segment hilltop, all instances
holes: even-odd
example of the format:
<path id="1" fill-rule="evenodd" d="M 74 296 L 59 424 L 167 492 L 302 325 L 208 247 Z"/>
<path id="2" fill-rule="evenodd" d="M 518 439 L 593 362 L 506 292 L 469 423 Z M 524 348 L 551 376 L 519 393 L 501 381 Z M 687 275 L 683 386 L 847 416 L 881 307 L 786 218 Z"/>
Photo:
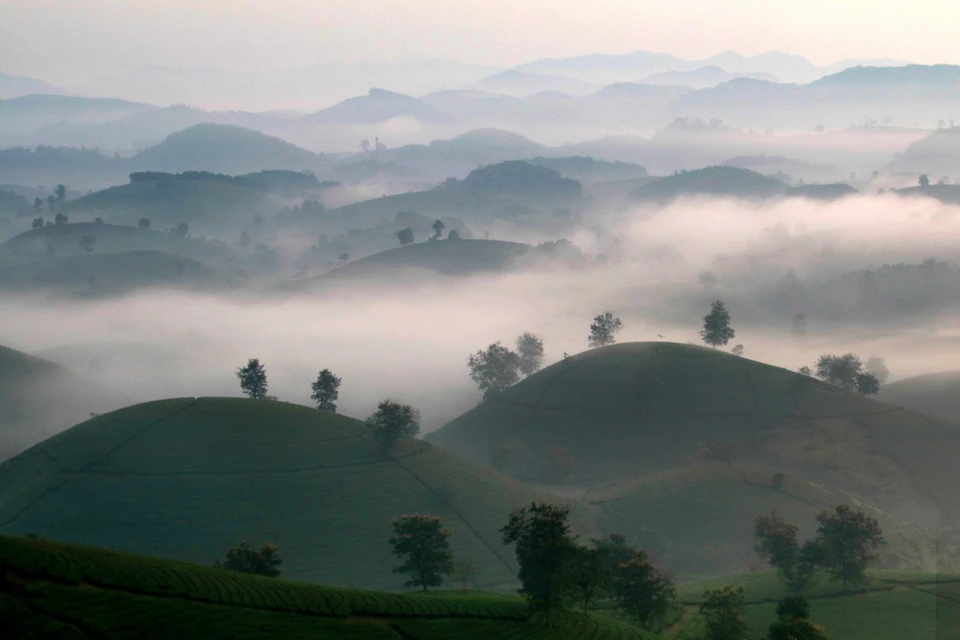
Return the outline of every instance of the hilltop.
<path id="1" fill-rule="evenodd" d="M 896 381 L 884 386 L 881 391 L 880 398 L 887 403 L 903 407 L 911 411 L 935 415 L 938 419 L 960 424 L 960 371 L 950 371 L 917 376 Z"/>
<path id="2" fill-rule="evenodd" d="M 387 542 L 392 518 L 414 512 L 435 514 L 452 531 L 451 544 L 456 557 L 473 559 L 483 570 L 478 587 L 510 590 L 516 581 L 513 555 L 501 545 L 499 531 L 512 507 L 550 496 L 416 440 L 405 441 L 390 457 L 379 453 L 364 422 L 294 404 L 243 399 L 184 398 L 140 404 L 94 418 L 43 442 L 0 466 L 0 533 L 21 535 L 35 531 L 45 538 L 89 544 L 209 565 L 242 541 L 274 541 L 283 552 L 285 576 L 330 584 L 397 589 L 403 580 L 390 572 L 394 562 Z"/>
<path id="3" fill-rule="evenodd" d="M 729 166 L 715 166 L 697 170 L 680 172 L 643 185 L 631 192 L 631 198 L 638 202 L 665 203 L 682 196 L 703 195 L 717 197 L 732 197 L 744 199 L 765 199 L 783 194 L 787 187 L 782 181 L 745 169 Z"/>
<path id="4" fill-rule="evenodd" d="M 182 640 L 261 637 L 264 633 L 290 639 L 434 640 L 441 638 L 513 638 L 520 640 L 642 640 L 654 637 L 611 619 L 566 611 L 546 622 L 531 618 L 522 599 L 481 593 L 433 595 L 383 593 L 336 588 L 261 577 L 82 546 L 0 536 L 0 562 L 6 575 L 0 620 L 22 640 L 45 640 L 52 637 L 82 640 L 111 637 L 119 630 L 145 640 L 176 637 Z"/>
<path id="5" fill-rule="evenodd" d="M 495 447 L 504 446 L 512 453 L 504 471 L 521 479 L 538 479 L 557 446 L 569 456 L 569 475 L 561 484 L 590 489 L 625 478 L 694 467 L 704 460 L 722 460 L 791 477 L 810 478 L 834 491 L 845 493 L 927 530 L 951 527 L 960 520 L 960 496 L 946 473 L 960 448 L 960 433 L 944 423 L 836 389 L 813 379 L 790 371 L 706 348 L 672 343 L 626 343 L 587 351 L 552 365 L 485 401 L 426 438 L 479 464 L 489 464 Z"/>
<path id="6" fill-rule="evenodd" d="M 4 460 L 30 446 L 88 416 L 90 412 L 101 411 L 115 405 L 106 390 L 100 387 L 92 380 L 49 361 L 0 345 L 0 460 Z"/>

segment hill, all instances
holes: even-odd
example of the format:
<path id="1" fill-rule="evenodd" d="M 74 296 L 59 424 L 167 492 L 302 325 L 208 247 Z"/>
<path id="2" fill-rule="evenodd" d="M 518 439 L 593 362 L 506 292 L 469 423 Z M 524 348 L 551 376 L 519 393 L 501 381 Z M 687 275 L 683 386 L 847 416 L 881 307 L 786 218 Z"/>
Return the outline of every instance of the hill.
<path id="1" fill-rule="evenodd" d="M 640 186 L 631 193 L 631 197 L 638 202 L 648 202 L 665 203 L 682 196 L 692 196 L 701 195 L 717 197 L 732 197 L 744 199 L 762 199 L 774 197 L 784 193 L 787 187 L 781 181 L 744 169 L 728 166 L 714 166 L 692 171 L 684 171 Z"/>
<path id="2" fill-rule="evenodd" d="M 659 73 L 644 78 L 641 83 L 651 85 L 678 86 L 687 86 L 697 89 L 712 87 L 724 82 L 734 79 L 744 77 L 777 83 L 777 78 L 769 74 L 762 73 L 732 74 L 715 65 L 711 65 L 690 71 L 678 71 Z"/>
<path id="3" fill-rule="evenodd" d="M 952 423 L 960 423 L 960 371 L 951 371 L 917 376 L 893 382 L 882 387 L 880 397 L 884 402 L 903 407 L 911 411 L 933 415 Z"/>
<path id="4" fill-rule="evenodd" d="M 561 484 L 589 489 L 628 477 L 655 474 L 699 464 L 701 460 L 724 459 L 752 468 L 806 478 L 865 502 L 927 530 L 948 529 L 960 522 L 960 495 L 944 475 L 960 448 L 960 433 L 949 425 L 851 394 L 790 371 L 710 349 L 672 343 L 626 343 L 584 352 L 548 367 L 483 403 L 426 437 L 429 441 L 484 465 L 496 447 L 505 446 L 511 453 L 505 472 L 521 479 L 542 479 L 545 465 L 557 457 L 556 448 L 567 451 L 569 474 Z"/>
<path id="5" fill-rule="evenodd" d="M 16 350 L 0 346 L 0 460 L 6 459 L 97 411 L 102 411 L 116 405 L 105 390 L 89 379 L 53 363 Z"/>
<path id="6" fill-rule="evenodd" d="M 634 179 L 647 177 L 648 173 L 644 167 L 636 164 L 616 161 L 612 162 L 600 160 L 591 157 L 579 156 L 557 157 L 538 157 L 526 160 L 526 162 L 555 170 L 563 176 L 581 181 L 614 181 Z"/>
<path id="7" fill-rule="evenodd" d="M 960 169 L 960 127 L 939 128 L 925 137 L 909 145 L 904 152 L 884 167 L 885 170 L 896 172 L 928 173 L 934 180 L 941 175 L 955 175 Z"/>
<path id="8" fill-rule="evenodd" d="M 817 200 L 836 200 L 853 195 L 857 195 L 861 192 L 847 184 L 841 183 L 833 183 L 831 184 L 809 184 L 791 187 L 786 192 L 787 197 L 799 197 Z"/>
<path id="9" fill-rule="evenodd" d="M 58 94 L 63 92 L 57 87 L 38 79 L 29 77 L 17 76 L 0 73 L 0 99 L 5 99 L 18 97 L 33 94 Z"/>
<path id="10" fill-rule="evenodd" d="M 823 582 L 814 587 L 808 597 L 811 611 L 810 620 L 824 627 L 826 636 L 832 640 L 937 640 L 956 637 L 960 634 L 960 604 L 955 597 L 960 587 L 960 576 L 930 573 L 923 574 L 882 571 L 868 571 L 868 582 L 864 591 L 843 591 L 839 586 Z M 774 573 L 765 571 L 681 586 L 677 592 L 686 612 L 663 636 L 680 640 L 692 640 L 703 636 L 703 622 L 697 612 L 705 590 L 731 586 L 744 587 L 748 638 L 766 637 L 769 625 L 776 620 L 776 601 L 787 595 Z"/>
<path id="11" fill-rule="evenodd" d="M 594 92 L 599 89 L 599 85 L 575 80 L 562 76 L 527 73 L 514 70 L 506 70 L 483 79 L 471 85 L 469 89 L 484 91 L 518 97 L 529 96 L 546 91 L 554 91 L 574 95 L 584 95 Z"/>
<path id="12" fill-rule="evenodd" d="M 289 578 L 374 588 L 398 589 L 403 579 L 390 572 L 394 563 L 388 542 L 393 517 L 416 512 L 436 514 L 453 533 L 450 543 L 457 557 L 473 559 L 483 572 L 477 584 L 484 588 L 506 589 L 515 584 L 513 555 L 501 545 L 499 531 L 511 508 L 538 498 L 539 493 L 513 480 L 415 440 L 405 441 L 390 457 L 379 453 L 364 422 L 287 403 L 241 399 L 187 398 L 141 404 L 93 418 L 31 448 L 0 467 L 0 534 L 40 533 L 41 537 L 101 546 L 208 565 L 242 541 L 274 541 L 283 552 L 285 574 Z"/>
<path id="13" fill-rule="evenodd" d="M 375 123 L 401 117 L 413 118 L 425 122 L 442 122 L 448 119 L 446 115 L 436 111 L 417 98 L 383 89 L 371 88 L 367 95 L 350 98 L 308 116 L 303 117 L 302 121 L 312 124 L 322 124 L 326 125 Z"/>
<path id="14" fill-rule="evenodd" d="M 510 638 L 518 640 L 640 640 L 653 636 L 606 618 L 566 612 L 547 622 L 530 618 L 523 600 L 474 592 L 462 595 L 409 595 L 342 589 L 256 576 L 75 545 L 0 536 L 0 561 L 7 577 L 0 605 L 0 622 L 22 640 L 65 638 L 80 640 L 122 636 L 146 640 L 175 637 L 184 640 L 216 638 L 249 638 L 273 635 L 287 639 L 432 640 L 443 638 Z"/>
<path id="15" fill-rule="evenodd" d="M 507 161 L 477 168 L 455 186 L 459 189 L 475 193 L 484 193 L 501 194 L 532 199 L 566 201 L 579 199 L 583 187 L 578 181 L 563 177 L 557 170 L 542 165 L 519 161 Z"/>
<path id="16" fill-rule="evenodd" d="M 53 260 L 45 259 L 0 269 L 0 289 L 7 292 L 44 293 L 82 297 L 99 297 L 120 295 L 147 288 L 172 288 L 180 290 L 203 291 L 229 290 L 238 287 L 238 279 L 200 262 L 162 251 L 127 251 L 129 252 L 86 253 Z"/>
<path id="17" fill-rule="evenodd" d="M 235 175 L 270 169 L 283 169 L 299 171 L 317 168 L 323 162 L 320 156 L 280 139 L 255 131 L 236 126 L 213 124 L 199 124 L 170 135 L 164 141 L 137 154 L 129 163 L 133 170 L 178 172 L 189 171 L 207 171 Z"/>

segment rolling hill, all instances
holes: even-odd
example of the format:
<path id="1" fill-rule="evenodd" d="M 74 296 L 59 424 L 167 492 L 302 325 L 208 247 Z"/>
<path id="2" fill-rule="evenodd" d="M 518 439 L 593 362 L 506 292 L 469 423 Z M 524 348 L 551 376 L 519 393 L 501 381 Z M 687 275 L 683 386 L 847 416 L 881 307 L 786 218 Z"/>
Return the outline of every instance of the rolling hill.
<path id="1" fill-rule="evenodd" d="M 637 202 L 665 203 L 683 196 L 693 196 L 732 197 L 744 199 L 765 199 L 783 194 L 788 187 L 780 181 L 748 170 L 730 166 L 714 166 L 697 170 L 680 172 L 640 186 L 631 193 L 631 198 Z"/>
<path id="2" fill-rule="evenodd" d="M 89 547 L 11 537 L 0 537 L 0 564 L 6 573 L 0 594 L 0 624 L 21 640 L 59 638 L 81 640 L 119 637 L 192 639 L 275 637 L 290 639 L 394 640 L 483 639 L 498 637 L 520 640 L 642 640 L 654 637 L 602 616 L 565 612 L 547 621 L 531 619 L 523 600 L 481 593 L 432 595 L 383 593 L 345 589 L 266 578 Z"/>
<path id="3" fill-rule="evenodd" d="M 951 371 L 917 376 L 893 382 L 882 387 L 880 397 L 884 402 L 903 407 L 908 410 L 920 413 L 930 414 L 951 423 L 960 423 L 960 371 Z"/>
<path id="4" fill-rule="evenodd" d="M 378 451 L 364 422 L 285 403 L 242 399 L 186 398 L 140 404 L 94 418 L 37 445 L 0 466 L 0 534 L 40 533 L 41 537 L 101 546 L 208 565 L 240 542 L 274 541 L 283 552 L 285 576 L 328 584 L 397 589 L 403 580 L 391 572 L 393 561 L 387 541 L 392 517 L 416 512 L 436 514 L 453 533 L 451 544 L 457 558 L 472 558 L 484 571 L 478 582 L 482 588 L 510 589 L 515 585 L 513 553 L 501 545 L 499 531 L 511 508 L 547 495 L 416 440 L 406 441 L 389 458 Z"/>
<path id="5" fill-rule="evenodd" d="M 92 412 L 103 411 L 117 406 L 116 399 L 112 399 L 107 390 L 98 386 L 94 381 L 49 361 L 12 349 L 0 346 L 0 460 L 4 460 L 32 445 L 85 418 Z"/>
<path id="6" fill-rule="evenodd" d="M 762 469 L 768 478 L 775 472 L 809 480 L 859 500 L 922 529 L 946 534 L 960 523 L 960 497 L 946 473 L 960 449 L 960 433 L 950 425 L 836 389 L 790 371 L 705 348 L 671 343 L 628 343 L 587 351 L 548 367 L 481 404 L 426 437 L 429 441 L 481 464 L 489 464 L 495 447 L 505 446 L 511 454 L 504 472 L 524 480 L 539 479 L 558 448 L 567 452 L 569 473 L 561 484 L 589 490 L 622 479 L 696 467 L 705 460 L 728 460 L 735 468 Z"/>

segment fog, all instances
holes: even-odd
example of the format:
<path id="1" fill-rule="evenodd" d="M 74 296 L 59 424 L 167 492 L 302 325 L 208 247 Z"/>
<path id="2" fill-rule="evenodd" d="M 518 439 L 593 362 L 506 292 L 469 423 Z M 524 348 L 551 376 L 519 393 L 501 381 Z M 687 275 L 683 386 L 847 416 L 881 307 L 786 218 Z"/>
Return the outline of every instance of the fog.
<path id="1" fill-rule="evenodd" d="M 580 269 L 538 268 L 455 279 L 424 275 L 417 286 L 386 279 L 376 285 L 353 282 L 318 292 L 279 297 L 276 293 L 218 297 L 155 290 L 111 300 L 74 302 L 4 296 L 0 303 L 0 343 L 50 359 L 96 378 L 131 402 L 178 396 L 240 395 L 234 371 L 254 356 L 266 365 L 271 393 L 284 401 L 309 404 L 310 383 L 322 367 L 343 377 L 339 411 L 361 419 L 371 413 L 380 399 L 391 398 L 415 405 L 422 413 L 424 431 L 434 430 L 480 400 L 465 367 L 468 354 L 499 340 L 509 345 L 524 330 L 544 337 L 547 364 L 584 350 L 591 318 L 609 309 L 625 321 L 619 341 L 667 341 L 699 343 L 699 325 L 712 299 L 726 299 L 737 334 L 733 344 L 744 344 L 746 357 L 791 369 L 812 364 L 820 353 L 854 351 L 863 358 L 883 356 L 895 378 L 956 368 L 960 347 L 954 302 L 917 317 L 892 316 L 876 324 L 810 315 L 810 336 L 802 343 L 790 335 L 789 324 L 764 310 L 759 294 L 791 268 L 802 278 L 828 278 L 847 271 L 901 261 L 916 263 L 930 257 L 956 262 L 960 256 L 960 210 L 928 199 L 863 196 L 820 205 L 799 199 L 763 204 L 724 200 L 684 200 L 659 210 L 642 208 L 594 215 L 570 237 L 590 257 L 591 265 Z M 705 285 L 698 278 L 707 269 L 717 276 L 717 284 Z"/>

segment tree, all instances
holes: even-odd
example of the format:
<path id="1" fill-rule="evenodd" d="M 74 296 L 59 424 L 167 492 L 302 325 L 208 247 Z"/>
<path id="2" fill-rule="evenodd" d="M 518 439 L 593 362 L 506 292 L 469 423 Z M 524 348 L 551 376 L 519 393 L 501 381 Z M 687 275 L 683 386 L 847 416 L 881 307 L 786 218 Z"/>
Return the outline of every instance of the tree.
<path id="1" fill-rule="evenodd" d="M 449 232 L 447 238 L 449 240 L 457 241 L 461 239 L 460 234 L 458 230 L 454 229 Z"/>
<path id="2" fill-rule="evenodd" d="M 590 326 L 590 334 L 588 337 L 588 344 L 590 348 L 596 348 L 611 345 L 616 343 L 615 334 L 623 328 L 623 324 L 619 318 L 614 318 L 612 312 L 608 311 L 595 317 L 593 322 Z"/>
<path id="3" fill-rule="evenodd" d="M 572 556 L 571 579 L 574 600 L 582 605 L 583 611 L 586 615 L 590 604 L 605 593 L 609 585 L 610 575 L 604 559 L 597 550 L 583 546 L 577 546 Z"/>
<path id="4" fill-rule="evenodd" d="M 591 539 L 593 546 L 605 561 L 608 571 L 612 577 L 616 576 L 620 566 L 624 564 L 632 558 L 637 550 L 632 547 L 627 545 L 625 534 L 615 532 L 604 537 Z"/>
<path id="5" fill-rule="evenodd" d="M 67 193 L 65 186 L 62 184 L 58 184 L 55 189 L 54 193 L 57 203 L 62 203 L 65 201 Z"/>
<path id="6" fill-rule="evenodd" d="M 338 257 L 339 263 L 343 264 L 349 261 L 351 257 L 349 253 L 343 252 L 345 253 L 341 253 Z"/>
<path id="7" fill-rule="evenodd" d="M 94 246 L 96 242 L 96 237 L 92 235 L 87 234 L 82 236 L 78 244 L 86 252 L 91 252 L 94 250 Z"/>
<path id="8" fill-rule="evenodd" d="M 788 522 L 774 510 L 769 515 L 757 517 L 754 522 L 754 538 L 756 542 L 754 549 L 772 568 L 776 569 L 780 578 L 792 592 L 799 593 L 804 591 L 815 577 L 817 555 L 815 543 L 809 542 L 801 547 L 798 538 L 798 527 Z"/>
<path id="9" fill-rule="evenodd" d="M 741 344 L 737 344 L 731 351 L 732 354 L 738 356 L 742 356 L 745 350 L 744 346 Z"/>
<path id="10" fill-rule="evenodd" d="M 42 212 L 44 201 L 42 198 L 36 197 L 33 204 L 33 209 L 36 214 Z"/>
<path id="11" fill-rule="evenodd" d="M 855 391 L 857 384 L 857 377 L 862 371 L 863 365 L 859 358 L 854 353 L 848 353 L 841 356 L 830 354 L 824 354 L 820 356 L 816 364 L 816 376 L 827 383 L 849 392 Z"/>
<path id="12" fill-rule="evenodd" d="M 810 611 L 809 602 L 801 596 L 789 596 L 779 602 L 776 611 L 778 621 L 769 625 L 768 640 L 827 640 L 822 628 L 809 621 Z"/>
<path id="13" fill-rule="evenodd" d="M 833 512 L 825 511 L 817 516 L 818 529 L 816 541 L 821 553 L 820 562 L 834 581 L 841 581 L 845 589 L 850 585 L 861 585 L 865 580 L 865 571 L 868 565 L 876 559 L 876 549 L 885 542 L 877 520 L 868 516 L 860 510 L 854 510 L 846 505 L 838 505 Z"/>
<path id="14" fill-rule="evenodd" d="M 244 231 L 240 235 L 238 245 L 245 249 L 250 247 L 252 243 L 252 238 L 248 232 Z"/>
<path id="15" fill-rule="evenodd" d="M 145 218 L 141 218 L 138 222 L 138 227 L 144 229 L 149 229 L 151 225 L 151 221 L 147 218 L 143 217 Z"/>
<path id="16" fill-rule="evenodd" d="M 394 573 L 409 575 L 409 579 L 403 584 L 408 587 L 421 587 L 424 592 L 429 587 L 441 586 L 445 576 L 454 570 L 453 558 L 448 539 L 452 532 L 444 529 L 440 519 L 436 516 L 420 514 L 403 515 L 393 520 L 392 524 L 394 533 L 389 539 L 393 552 L 403 563 L 393 568 Z"/>
<path id="17" fill-rule="evenodd" d="M 58 213 L 55 217 L 55 226 L 61 226 L 67 224 L 69 220 L 68 216 L 62 213 Z"/>
<path id="18" fill-rule="evenodd" d="M 619 566 L 613 580 L 613 595 L 619 607 L 626 612 L 643 627 L 648 629 L 662 621 L 677 594 L 675 588 L 668 576 L 653 566 L 646 553 L 635 549 L 630 558 Z"/>
<path id="19" fill-rule="evenodd" d="M 868 359 L 864 365 L 864 372 L 873 375 L 881 385 L 886 384 L 889 378 L 890 373 L 883 358 L 874 356 Z"/>
<path id="20" fill-rule="evenodd" d="M 432 228 L 434 232 L 433 239 L 439 239 L 442 237 L 442 233 L 445 227 L 444 223 L 438 219 L 432 224 Z"/>
<path id="21" fill-rule="evenodd" d="M 33 220 L 31 226 L 35 229 L 43 228 L 44 226 L 44 221 L 43 217 L 38 217 L 34 219 Z"/>
<path id="22" fill-rule="evenodd" d="M 569 508 L 534 502 L 528 507 L 516 508 L 511 511 L 508 522 L 501 530 L 503 544 L 515 546 L 516 559 L 520 568 L 518 575 L 522 585 L 519 593 L 524 596 L 534 611 L 549 611 L 562 608 L 569 599 L 572 585 L 572 560 L 576 551 L 576 540 L 571 534 L 568 522 Z"/>
<path id="23" fill-rule="evenodd" d="M 175 235 L 180 238 L 186 238 L 189 234 L 189 226 L 185 223 L 179 223 L 174 232 Z"/>
<path id="24" fill-rule="evenodd" d="M 343 379 L 333 374 L 329 369 L 324 369 L 319 372 L 317 379 L 311 384 L 312 390 L 311 399 L 316 402 L 318 410 L 332 412 L 336 413 L 336 402 L 339 396 L 339 388 Z"/>
<path id="25" fill-rule="evenodd" d="M 518 366 L 521 373 L 526 377 L 531 375 L 541 369 L 544 358 L 543 340 L 530 332 L 525 332 L 518 337 L 516 341 L 516 348 L 519 355 L 519 362 Z"/>
<path id="26" fill-rule="evenodd" d="M 745 609 L 745 602 L 743 588 L 739 587 L 727 586 L 720 589 L 706 591 L 703 595 L 705 600 L 700 607 L 700 612 L 704 619 L 706 629 L 703 640 L 745 640 L 747 629 L 744 615 Z"/>
<path id="27" fill-rule="evenodd" d="M 486 348 L 470 355 L 467 363 L 470 370 L 470 377 L 484 393 L 484 398 L 503 391 L 514 384 L 520 379 L 518 371 L 521 360 L 521 356 L 505 347 L 499 341 Z"/>
<path id="28" fill-rule="evenodd" d="M 920 174 L 918 181 L 920 187 L 924 189 L 928 187 L 930 183 L 928 174 Z"/>
<path id="29" fill-rule="evenodd" d="M 400 242 L 401 246 L 405 246 L 414 242 L 414 237 L 412 229 L 408 227 L 400 230 L 396 233 L 396 236 Z"/>
<path id="30" fill-rule="evenodd" d="M 391 451 L 400 439 L 415 437 L 419 432 L 419 413 L 409 405 L 404 405 L 388 399 L 379 403 L 377 411 L 366 420 L 368 426 L 372 429 L 375 442 L 385 451 Z"/>
<path id="31" fill-rule="evenodd" d="M 253 548 L 247 543 L 242 543 L 237 547 L 227 550 L 225 562 L 218 561 L 213 565 L 217 568 L 270 577 L 279 577 L 282 571 L 280 567 L 282 561 L 279 555 L 278 548 L 275 544 L 267 542 L 258 549 Z"/>
<path id="32" fill-rule="evenodd" d="M 880 383 L 876 377 L 869 373 L 861 373 L 856 377 L 857 392 L 861 395 L 873 395 L 879 393 L 880 387 Z"/>
<path id="33" fill-rule="evenodd" d="M 260 364 L 259 359 L 250 359 L 245 367 L 240 367 L 235 374 L 240 381 L 241 390 L 252 399 L 258 400 L 267 398 L 268 384 L 264 366 Z"/>
<path id="34" fill-rule="evenodd" d="M 56 197 L 54 195 L 50 195 L 46 198 L 46 202 L 51 213 L 55 210 L 56 201 Z"/>
<path id="35" fill-rule="evenodd" d="M 466 591 L 467 585 L 473 583 L 480 574 L 480 570 L 474 561 L 454 561 L 453 569 L 449 576 L 461 584 L 461 590 Z"/>
<path id="36" fill-rule="evenodd" d="M 723 302 L 718 299 L 711 304 L 711 312 L 703 318 L 703 327 L 700 333 L 704 342 L 710 345 L 714 348 L 718 346 L 725 346 L 731 339 L 735 337 L 735 330 L 730 327 L 730 316 Z"/>

